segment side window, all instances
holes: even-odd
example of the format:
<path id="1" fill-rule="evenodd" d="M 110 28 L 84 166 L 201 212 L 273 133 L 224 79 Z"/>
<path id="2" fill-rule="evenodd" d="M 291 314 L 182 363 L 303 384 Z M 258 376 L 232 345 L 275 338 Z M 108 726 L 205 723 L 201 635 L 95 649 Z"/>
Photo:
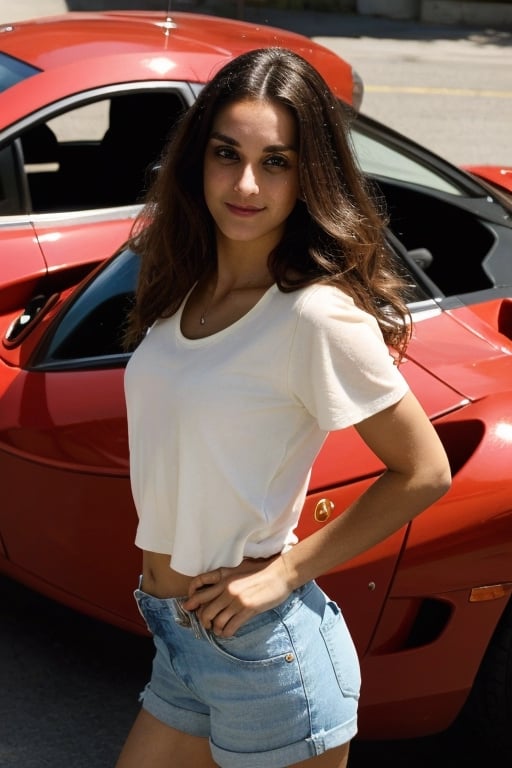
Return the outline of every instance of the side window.
<path id="1" fill-rule="evenodd" d="M 482 217 L 476 214 L 473 201 L 488 198 L 487 192 L 467 180 L 456 168 L 407 142 L 403 137 L 397 140 L 380 132 L 359 117 L 352 125 L 351 133 L 359 164 L 372 183 L 373 189 L 385 204 L 390 229 L 403 245 L 410 259 L 423 273 L 431 289 L 436 289 L 436 295 L 449 296 L 488 289 L 494 285 L 484 264 L 495 246 L 495 236 Z M 455 260 L 462 258 L 465 266 L 461 270 Z"/>
<path id="2" fill-rule="evenodd" d="M 127 315 L 133 302 L 135 288 L 139 267 L 139 259 L 131 250 L 125 250 L 108 262 L 85 287 L 60 318 L 57 328 L 46 349 L 43 358 L 37 362 L 37 366 L 66 367 L 84 364 L 88 367 L 96 365 L 105 365 L 104 357 L 118 358 L 121 364 L 126 360 L 126 352 L 123 346 L 123 336 Z"/>
<path id="3" fill-rule="evenodd" d="M 0 150 L 0 216 L 14 215 L 23 213 L 23 199 L 20 180 L 19 165 L 15 144 L 11 143 Z"/>
<path id="4" fill-rule="evenodd" d="M 25 79 L 35 75 L 42 70 L 32 66 L 21 60 L 10 56 L 0 51 L 0 93 L 22 81 Z"/>
<path id="5" fill-rule="evenodd" d="M 410 183 L 455 196 L 463 196 L 463 191 L 448 179 L 432 168 L 414 158 L 374 137 L 370 136 L 359 130 L 356 122 L 352 127 L 352 140 L 360 166 L 365 173 L 369 175 Z"/>
<path id="6" fill-rule="evenodd" d="M 59 144 L 63 147 L 68 143 L 90 144 L 94 146 L 98 145 L 108 128 L 109 118 L 110 98 L 90 103 L 59 115 L 49 120 L 47 124 L 54 134 Z"/>
<path id="7" fill-rule="evenodd" d="M 145 92 L 134 91 L 73 108 L 31 128 L 20 135 L 33 212 L 51 212 L 83 210 L 134 204 L 140 202 L 147 187 L 152 166 L 157 162 L 170 130 L 185 108 L 183 100 L 177 93 L 161 91 Z"/>

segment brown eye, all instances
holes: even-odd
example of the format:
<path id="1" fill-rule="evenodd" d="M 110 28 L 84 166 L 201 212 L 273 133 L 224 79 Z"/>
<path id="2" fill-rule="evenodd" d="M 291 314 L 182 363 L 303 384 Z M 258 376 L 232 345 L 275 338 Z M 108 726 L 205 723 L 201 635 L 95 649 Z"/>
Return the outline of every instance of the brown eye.
<path id="1" fill-rule="evenodd" d="M 286 168 L 290 166 L 290 162 L 286 157 L 279 155 L 275 155 L 268 157 L 265 161 L 265 165 L 268 165 L 274 168 Z"/>
<path id="2" fill-rule="evenodd" d="M 223 160 L 227 160 L 231 161 L 234 160 L 238 160 L 238 155 L 233 148 L 226 146 L 221 146 L 215 148 L 214 152 L 216 157 L 218 157 Z"/>

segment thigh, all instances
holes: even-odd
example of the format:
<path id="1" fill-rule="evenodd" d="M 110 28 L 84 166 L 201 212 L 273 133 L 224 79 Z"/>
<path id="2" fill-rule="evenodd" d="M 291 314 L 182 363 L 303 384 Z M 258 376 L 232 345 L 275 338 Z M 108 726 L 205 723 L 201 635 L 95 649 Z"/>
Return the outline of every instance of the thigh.
<path id="1" fill-rule="evenodd" d="M 349 742 L 336 748 L 331 749 L 316 757 L 311 758 L 307 760 L 295 763 L 289 768 L 347 768 L 348 764 L 349 750 Z"/>
<path id="2" fill-rule="evenodd" d="M 212 757 L 208 739 L 183 733 L 162 723 L 146 711 L 142 709 L 139 713 L 125 743 L 115 768 L 167 768 L 171 765 L 175 768 L 191 768 L 191 766 L 201 766 L 201 768 L 218 768 Z"/>

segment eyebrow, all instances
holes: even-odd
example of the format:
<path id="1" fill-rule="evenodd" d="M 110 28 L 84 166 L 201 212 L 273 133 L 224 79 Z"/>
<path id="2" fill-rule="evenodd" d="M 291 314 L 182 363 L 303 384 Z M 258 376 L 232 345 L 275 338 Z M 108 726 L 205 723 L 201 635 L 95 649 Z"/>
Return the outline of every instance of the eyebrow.
<path id="1" fill-rule="evenodd" d="M 219 132 L 213 131 L 210 136 L 210 139 L 215 139 L 217 140 L 235 147 L 241 147 L 240 143 L 233 138 Z M 263 152 L 281 152 L 292 151 L 297 152 L 297 147 L 293 145 L 281 145 L 278 144 L 274 145 L 270 145 L 263 148 Z"/>

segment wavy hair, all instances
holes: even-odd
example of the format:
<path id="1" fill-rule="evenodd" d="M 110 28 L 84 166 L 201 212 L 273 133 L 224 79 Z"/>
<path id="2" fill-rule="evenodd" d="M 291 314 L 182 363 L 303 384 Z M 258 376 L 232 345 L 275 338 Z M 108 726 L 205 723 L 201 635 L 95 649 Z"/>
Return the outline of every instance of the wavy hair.
<path id="1" fill-rule="evenodd" d="M 349 110 L 339 102 L 317 71 L 302 57 L 286 49 L 274 47 L 250 51 L 227 63 L 205 87 L 177 124 L 164 153 L 160 170 L 148 192 L 144 206 L 132 232 L 130 245 L 142 258 L 134 306 L 129 319 L 126 337 L 128 345 L 135 345 L 157 318 L 173 315 L 195 282 L 216 266 L 216 247 L 214 223 L 205 203 L 203 191 L 203 165 L 206 148 L 216 114 L 228 104 L 248 98 L 278 102 L 290 110 L 295 119 L 299 138 L 298 157 L 300 198 L 288 220 L 282 240 L 269 256 L 268 267 L 280 291 L 292 291 L 315 282 L 335 284 L 352 296 L 357 305 L 375 316 L 387 343 L 403 356 L 410 333 L 410 319 L 405 298 L 406 285 L 385 240 L 386 220 L 382 204 L 372 191 L 356 162 L 349 135 Z"/>

